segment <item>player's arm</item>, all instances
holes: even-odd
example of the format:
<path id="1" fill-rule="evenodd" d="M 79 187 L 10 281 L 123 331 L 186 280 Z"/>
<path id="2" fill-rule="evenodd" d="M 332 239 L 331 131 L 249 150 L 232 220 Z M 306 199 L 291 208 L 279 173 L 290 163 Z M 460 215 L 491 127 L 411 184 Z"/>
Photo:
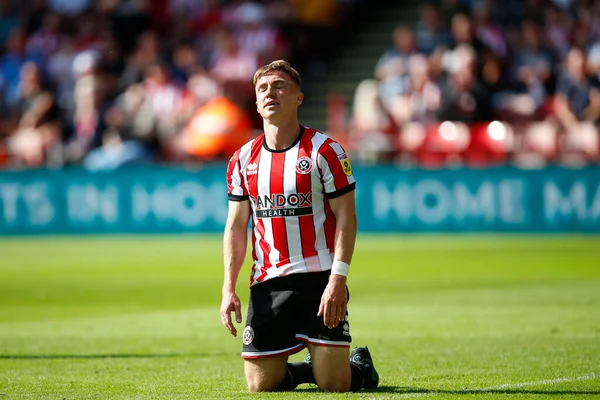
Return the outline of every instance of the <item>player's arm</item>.
<path id="1" fill-rule="evenodd" d="M 334 261 L 341 261 L 347 264 L 350 264 L 354 250 L 355 243 L 357 232 L 357 223 L 355 197 L 355 191 L 353 190 L 335 198 L 329 199 L 330 206 L 336 218 L 335 248 L 334 251 Z M 346 278 L 342 275 L 334 275 L 341 277 Z"/>
<path id="2" fill-rule="evenodd" d="M 240 201 L 229 201 L 229 209 L 224 234 L 223 242 L 224 264 L 224 281 L 222 291 L 222 302 L 220 311 L 223 325 L 233 336 L 237 336 L 237 331 L 231 319 L 231 313 L 234 311 L 237 323 L 242 323 L 241 308 L 241 304 L 235 290 L 240 271 L 243 265 L 245 257 L 247 245 L 247 232 L 251 209 L 249 200 L 242 200 Z"/>
<path id="3" fill-rule="evenodd" d="M 351 262 L 352 257 L 354 250 L 357 231 L 357 223 L 355 199 L 355 192 L 353 190 L 338 197 L 329 199 L 330 206 L 336 218 L 335 246 L 334 251 L 334 265 L 348 266 Z M 318 316 L 323 315 L 325 325 L 331 328 L 337 326 L 339 322 L 343 320 L 345 316 L 347 304 L 346 275 L 339 273 L 334 266 L 328 284 L 323 295 Z"/>

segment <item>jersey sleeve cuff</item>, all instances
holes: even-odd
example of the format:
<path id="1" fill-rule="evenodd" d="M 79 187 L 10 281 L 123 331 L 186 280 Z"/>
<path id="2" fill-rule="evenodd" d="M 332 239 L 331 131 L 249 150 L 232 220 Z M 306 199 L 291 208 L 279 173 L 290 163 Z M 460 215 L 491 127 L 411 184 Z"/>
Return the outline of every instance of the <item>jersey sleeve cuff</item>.
<path id="1" fill-rule="evenodd" d="M 356 181 L 336 191 L 330 193 L 326 193 L 326 197 L 329 199 L 333 199 L 334 198 L 339 197 L 354 190 L 356 185 Z"/>
<path id="2" fill-rule="evenodd" d="M 249 199 L 249 196 L 247 195 L 240 195 L 228 194 L 228 199 L 231 201 L 244 201 Z"/>

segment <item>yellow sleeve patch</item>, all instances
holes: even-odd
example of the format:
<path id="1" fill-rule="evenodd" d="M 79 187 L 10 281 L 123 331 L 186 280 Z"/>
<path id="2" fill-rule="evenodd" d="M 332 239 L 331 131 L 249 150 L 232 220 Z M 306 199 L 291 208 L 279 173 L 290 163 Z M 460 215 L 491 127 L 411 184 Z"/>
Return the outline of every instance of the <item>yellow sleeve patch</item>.
<path id="1" fill-rule="evenodd" d="M 351 164 L 349 159 L 347 155 L 345 153 L 338 156 L 339 159 L 341 164 L 344 171 L 347 176 L 351 176 L 353 173 Z"/>

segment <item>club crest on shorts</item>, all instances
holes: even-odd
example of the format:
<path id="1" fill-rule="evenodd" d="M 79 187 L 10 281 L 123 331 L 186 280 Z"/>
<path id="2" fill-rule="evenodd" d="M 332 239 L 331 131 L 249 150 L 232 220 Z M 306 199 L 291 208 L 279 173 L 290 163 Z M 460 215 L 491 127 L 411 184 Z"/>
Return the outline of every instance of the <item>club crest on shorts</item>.
<path id="1" fill-rule="evenodd" d="M 313 163 L 311 159 L 311 158 L 304 156 L 299 158 L 298 159 L 296 163 L 296 171 L 300 174 L 309 174 L 313 167 Z"/>
<path id="2" fill-rule="evenodd" d="M 254 337 L 254 332 L 251 326 L 246 326 L 243 332 L 242 339 L 243 344 L 245 345 L 249 345 L 253 341 Z"/>

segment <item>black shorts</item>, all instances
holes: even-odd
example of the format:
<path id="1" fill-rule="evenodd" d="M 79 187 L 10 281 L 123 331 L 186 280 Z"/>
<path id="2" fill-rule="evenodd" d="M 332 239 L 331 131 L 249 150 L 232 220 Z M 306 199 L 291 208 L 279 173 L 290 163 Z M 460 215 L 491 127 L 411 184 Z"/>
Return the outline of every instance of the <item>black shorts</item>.
<path id="1" fill-rule="evenodd" d="M 249 359 L 293 354 L 303 350 L 306 342 L 324 346 L 350 347 L 351 340 L 347 310 L 345 319 L 339 323 L 337 327 L 330 329 L 324 325 L 323 316 L 317 316 L 322 294 L 328 282 L 330 271 L 299 273 L 271 279 L 251 287 L 246 324 L 242 337 L 243 344 L 242 357 Z"/>

